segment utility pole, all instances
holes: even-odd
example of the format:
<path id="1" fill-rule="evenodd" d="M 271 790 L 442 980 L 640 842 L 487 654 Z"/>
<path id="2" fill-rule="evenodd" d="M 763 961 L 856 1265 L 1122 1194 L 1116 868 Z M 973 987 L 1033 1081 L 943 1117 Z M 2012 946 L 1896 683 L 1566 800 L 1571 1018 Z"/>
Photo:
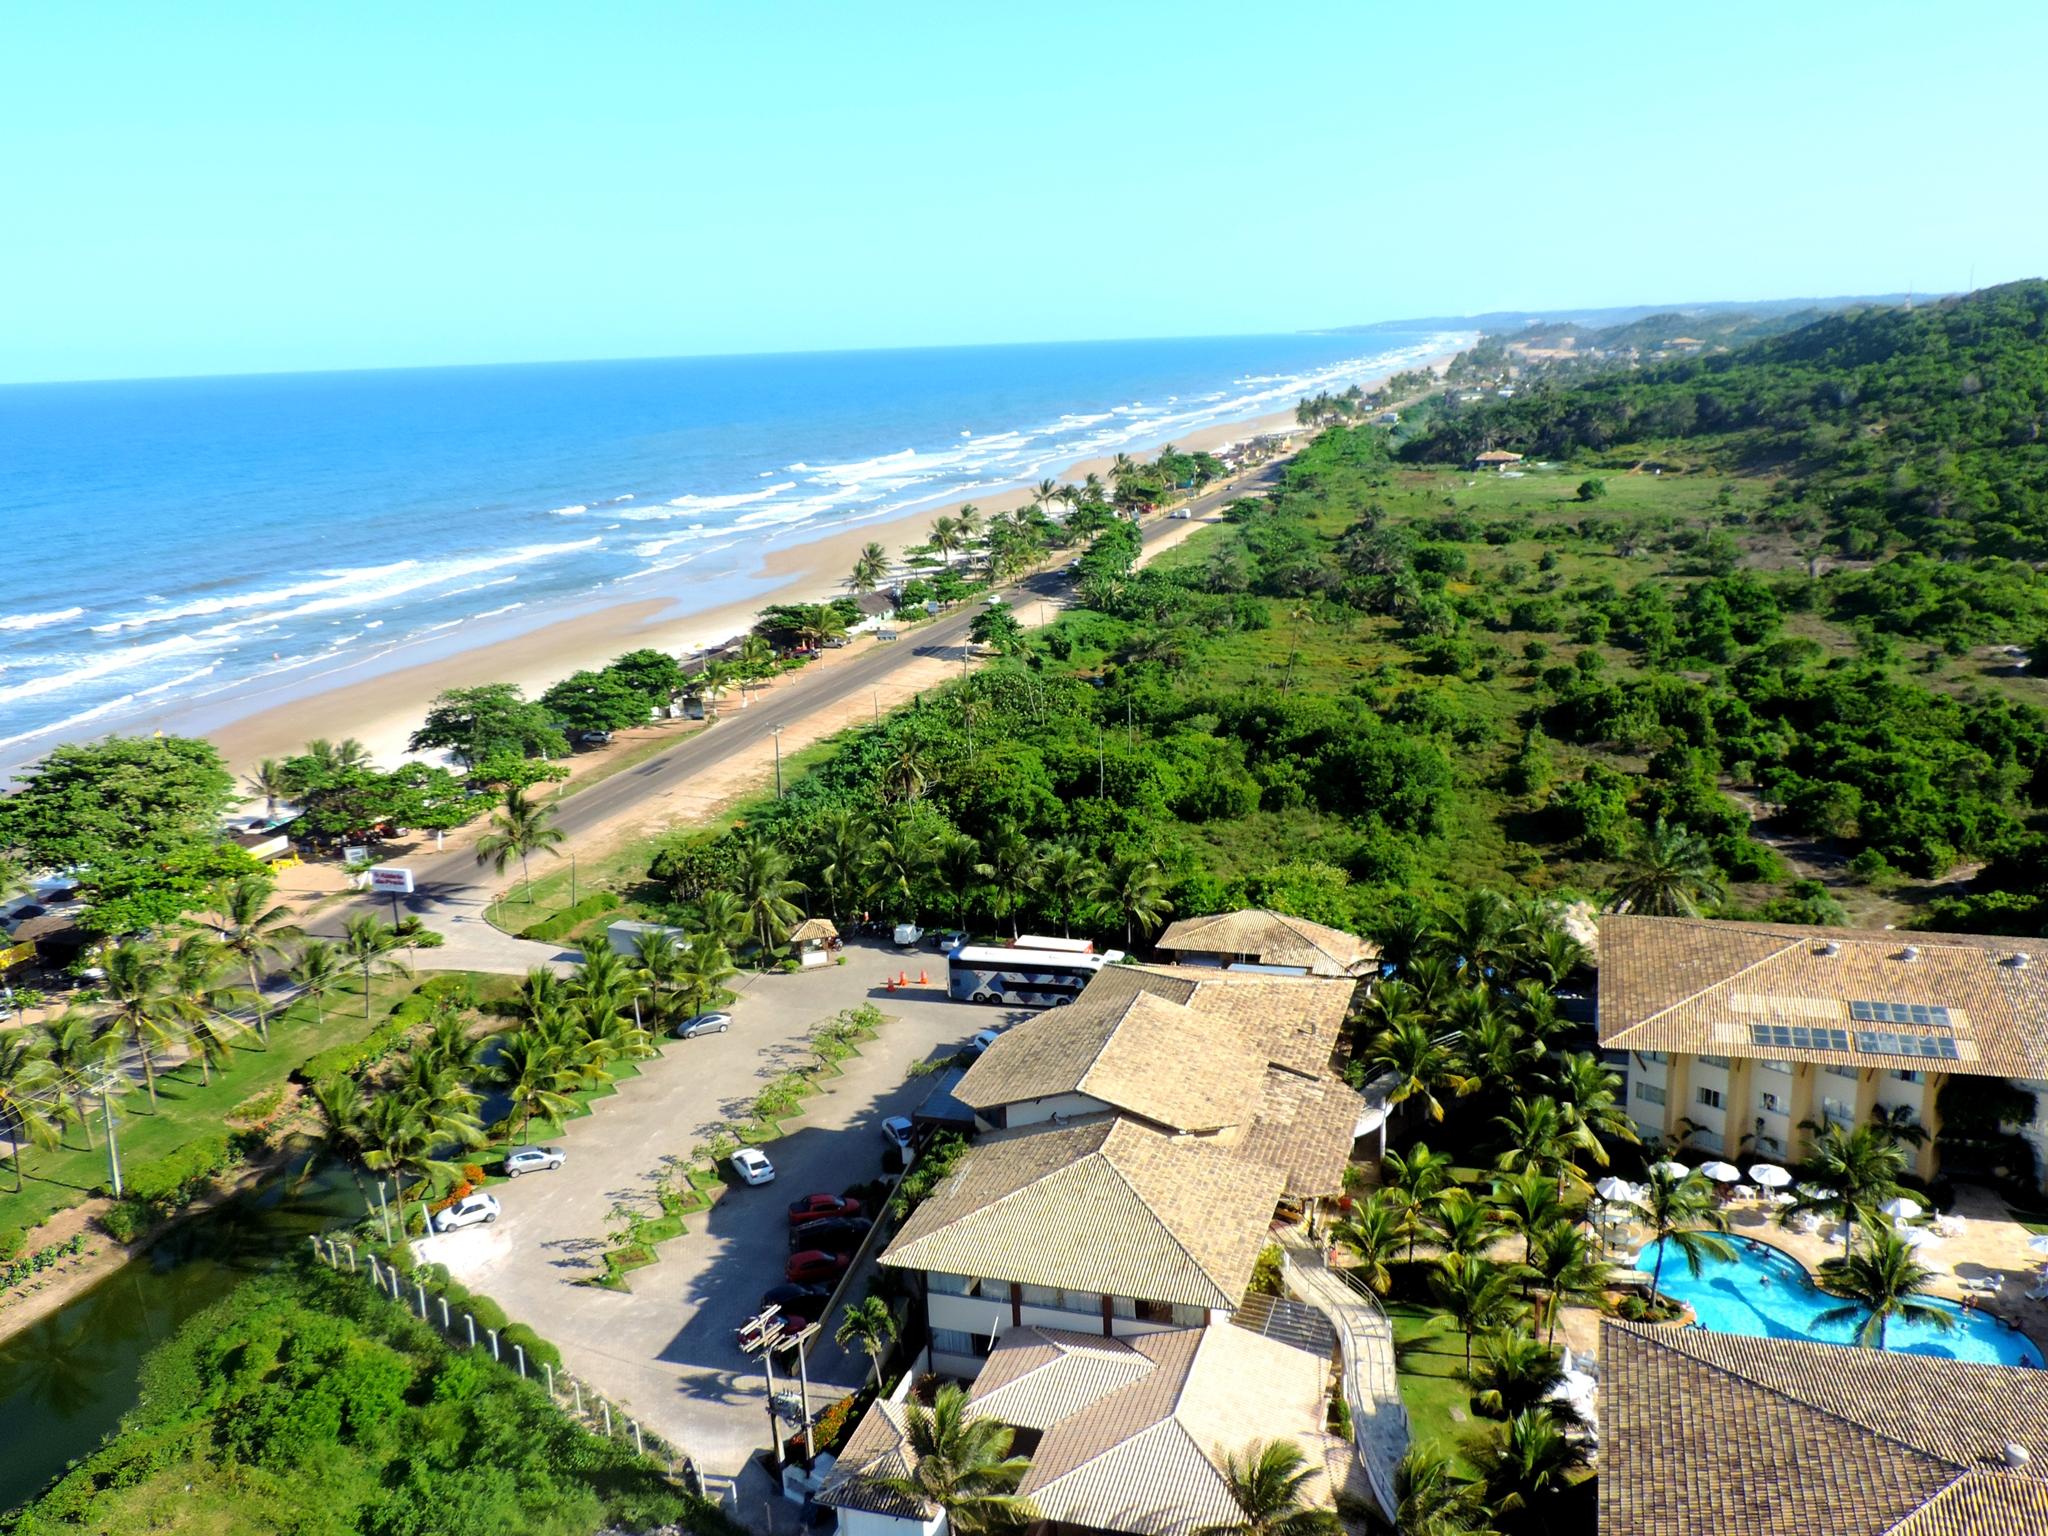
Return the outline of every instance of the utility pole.
<path id="1" fill-rule="evenodd" d="M 782 1340 L 783 1325 L 779 1320 L 780 1307 L 769 1306 L 743 1324 L 741 1332 L 741 1348 L 749 1354 L 758 1353 L 763 1361 L 767 1390 L 767 1409 L 770 1429 L 771 1447 L 778 1478 L 784 1463 L 779 1417 L 776 1406 L 773 1355 Z"/>
<path id="2" fill-rule="evenodd" d="M 568 855 L 571 866 L 572 884 L 572 896 L 571 907 L 576 904 L 578 897 L 578 875 L 576 855 L 572 850 Z"/>
<path id="3" fill-rule="evenodd" d="M 800 1403 L 802 1411 L 805 1452 L 808 1459 L 815 1459 L 815 1449 L 811 1415 L 809 1409 L 806 1346 L 819 1332 L 819 1324 L 811 1323 L 794 1335 L 785 1337 L 784 1343 L 794 1343 L 797 1353 L 800 1383 Z"/>
<path id="4" fill-rule="evenodd" d="M 101 1100 L 109 1156 L 110 1176 L 110 1186 L 114 1198 L 119 1201 L 123 1196 L 123 1183 L 116 1134 L 116 1124 L 111 1107 L 110 1073 L 102 1072 L 99 1077 L 98 1088 Z"/>
<path id="5" fill-rule="evenodd" d="M 783 783 L 779 747 L 779 740 L 784 727 L 781 723 L 770 727 L 773 740 L 775 768 L 776 794 L 778 800 L 783 798 Z"/>

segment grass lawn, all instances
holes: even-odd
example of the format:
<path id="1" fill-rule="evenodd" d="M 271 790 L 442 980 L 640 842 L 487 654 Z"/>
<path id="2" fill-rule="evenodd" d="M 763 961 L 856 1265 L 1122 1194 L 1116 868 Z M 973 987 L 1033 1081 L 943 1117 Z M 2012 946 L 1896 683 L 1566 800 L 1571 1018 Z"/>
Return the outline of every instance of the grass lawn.
<path id="1" fill-rule="evenodd" d="M 1455 1470 L 1468 1478 L 1477 1472 L 1470 1458 L 1491 1434 L 1491 1422 L 1475 1414 L 1465 1373 L 1463 1336 L 1449 1320 L 1426 1306 L 1411 1302 L 1391 1302 L 1385 1306 L 1394 1330 L 1401 1393 L 1410 1417 L 1414 1443 L 1435 1442 L 1451 1454 Z"/>
<path id="2" fill-rule="evenodd" d="M 140 1084 L 115 1104 L 120 1155 L 126 1167 L 164 1156 L 191 1141 L 222 1130 L 236 1109 L 282 1085 L 301 1063 L 323 1049 L 364 1035 L 418 985 L 416 980 L 389 975 L 372 979 L 370 1002 L 371 1024 L 365 1025 L 360 979 L 351 980 L 329 998 L 325 1017 L 312 1003 L 302 1001 L 271 1022 L 267 1049 L 250 1033 L 236 1045 L 227 1061 L 212 1070 L 210 1082 L 203 1082 L 196 1061 L 158 1074 L 155 1110 Z M 0 1191 L 0 1227 L 31 1228 L 56 1212 L 89 1198 L 109 1177 L 103 1125 L 95 1105 L 92 1124 L 94 1147 L 87 1149 L 81 1126 L 67 1128 L 62 1146 L 52 1149 L 28 1148 L 23 1164 L 23 1191 Z M 497 978 L 477 978 L 482 985 Z"/>

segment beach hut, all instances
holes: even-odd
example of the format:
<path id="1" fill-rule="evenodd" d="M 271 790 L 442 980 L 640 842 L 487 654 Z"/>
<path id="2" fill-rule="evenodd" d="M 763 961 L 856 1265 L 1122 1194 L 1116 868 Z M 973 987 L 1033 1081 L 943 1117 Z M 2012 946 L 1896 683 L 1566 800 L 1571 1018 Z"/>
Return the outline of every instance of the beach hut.
<path id="1" fill-rule="evenodd" d="M 832 963 L 840 945 L 840 938 L 835 924 L 827 918 L 811 918 L 799 924 L 789 935 L 789 944 L 803 966 L 808 968 Z"/>

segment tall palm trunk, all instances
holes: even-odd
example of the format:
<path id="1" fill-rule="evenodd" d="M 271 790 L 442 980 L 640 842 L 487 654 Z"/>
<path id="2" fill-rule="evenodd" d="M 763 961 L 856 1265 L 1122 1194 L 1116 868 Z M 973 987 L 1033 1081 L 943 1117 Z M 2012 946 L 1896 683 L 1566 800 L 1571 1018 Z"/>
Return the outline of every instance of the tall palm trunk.
<path id="1" fill-rule="evenodd" d="M 249 958 L 249 974 L 251 983 L 252 1005 L 255 1011 L 259 1038 L 264 1049 L 268 1049 L 267 1014 L 263 1004 L 258 967 L 254 955 Z"/>
<path id="2" fill-rule="evenodd" d="M 1658 1241 L 1657 1258 L 1654 1266 L 1650 1302 L 1652 1309 L 1657 1305 L 1662 1269 L 1666 1255 L 1666 1241 L 1669 1234 L 1659 1234 Z"/>
<path id="3" fill-rule="evenodd" d="M 141 1058 L 145 1076 L 145 1081 L 152 1113 L 156 1112 L 158 1105 L 153 1056 L 146 1044 L 141 1049 Z"/>

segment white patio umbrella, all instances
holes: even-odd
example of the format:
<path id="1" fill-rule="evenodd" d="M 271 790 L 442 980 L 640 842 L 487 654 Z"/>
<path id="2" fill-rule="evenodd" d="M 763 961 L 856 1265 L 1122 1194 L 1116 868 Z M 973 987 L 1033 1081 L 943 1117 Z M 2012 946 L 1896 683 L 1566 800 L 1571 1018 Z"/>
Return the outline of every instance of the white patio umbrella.
<path id="1" fill-rule="evenodd" d="M 1785 1169 L 1777 1165 L 1759 1164 L 1749 1168 L 1749 1176 L 1751 1180 L 1761 1186 L 1772 1189 L 1781 1189 L 1793 1183 L 1792 1175 Z"/>
<path id="2" fill-rule="evenodd" d="M 1651 1171 L 1673 1179 L 1682 1179 L 1692 1171 L 1686 1164 L 1667 1159 L 1652 1166 Z"/>
<path id="3" fill-rule="evenodd" d="M 1903 1221 L 1910 1220 L 1922 1214 L 1922 1206 L 1916 1200 L 1902 1195 L 1893 1197 L 1881 1203 L 1879 1210 L 1882 1215 L 1895 1221 Z"/>
<path id="4" fill-rule="evenodd" d="M 1733 1183 L 1741 1180 L 1742 1172 L 1738 1167 L 1724 1161 L 1716 1160 L 1702 1164 L 1699 1170 L 1702 1174 L 1718 1183 Z"/>
<path id="5" fill-rule="evenodd" d="M 1897 1236 L 1909 1249 L 1917 1250 L 1941 1241 L 1929 1228 L 1919 1227 L 1903 1227 L 1897 1229 Z"/>
<path id="6" fill-rule="evenodd" d="M 2028 1249 L 2035 1254 L 2048 1255 L 2048 1234 L 2041 1234 L 2032 1238 L 2027 1245 Z"/>
<path id="7" fill-rule="evenodd" d="M 1838 1198 L 1838 1191 L 1830 1187 L 1810 1184 L 1801 1186 L 1801 1192 L 1810 1199 L 1817 1201 L 1826 1201 Z"/>
<path id="8" fill-rule="evenodd" d="M 1627 1181 L 1615 1175 L 1606 1175 L 1595 1184 L 1595 1192 L 1602 1201 L 1616 1203 L 1631 1201 L 1635 1198 L 1635 1187 Z"/>

